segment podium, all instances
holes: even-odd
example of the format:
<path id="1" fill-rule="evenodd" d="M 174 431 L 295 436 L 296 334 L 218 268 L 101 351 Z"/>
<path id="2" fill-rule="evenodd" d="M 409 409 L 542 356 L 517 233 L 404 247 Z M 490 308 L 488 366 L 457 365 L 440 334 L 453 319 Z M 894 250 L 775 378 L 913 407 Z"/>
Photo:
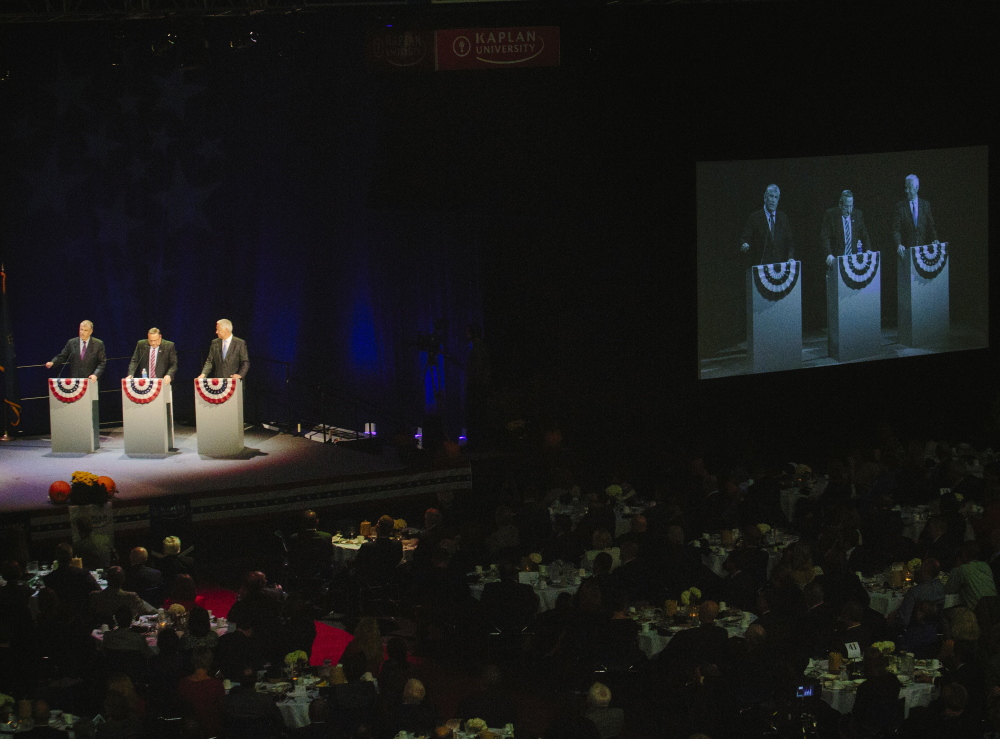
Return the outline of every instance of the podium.
<path id="1" fill-rule="evenodd" d="M 125 455 L 168 454 L 173 445 L 172 386 L 161 378 L 127 378 L 122 380 L 122 402 Z"/>
<path id="2" fill-rule="evenodd" d="M 93 453 L 100 447 L 99 426 L 98 384 L 87 378 L 49 378 L 49 400 L 52 453 Z"/>
<path id="3" fill-rule="evenodd" d="M 802 362 L 801 262 L 794 261 L 781 263 L 750 266 L 746 278 L 747 314 L 747 339 L 749 360 L 754 373 L 799 368 Z"/>
<path id="4" fill-rule="evenodd" d="M 881 304 L 880 253 L 873 251 L 838 257 L 827 273 L 828 352 L 830 357 L 840 362 L 844 362 L 877 356 L 881 350 Z"/>
<path id="5" fill-rule="evenodd" d="M 244 448 L 244 437 L 242 380 L 230 378 L 195 379 L 195 402 L 198 448 L 198 453 L 208 456 L 231 456 L 241 453 Z"/>
<path id="6" fill-rule="evenodd" d="M 943 243 L 911 247 L 907 249 L 904 258 L 898 265 L 898 315 L 899 343 L 911 347 L 929 347 L 946 342 L 950 326 L 949 276 L 948 243 Z"/>

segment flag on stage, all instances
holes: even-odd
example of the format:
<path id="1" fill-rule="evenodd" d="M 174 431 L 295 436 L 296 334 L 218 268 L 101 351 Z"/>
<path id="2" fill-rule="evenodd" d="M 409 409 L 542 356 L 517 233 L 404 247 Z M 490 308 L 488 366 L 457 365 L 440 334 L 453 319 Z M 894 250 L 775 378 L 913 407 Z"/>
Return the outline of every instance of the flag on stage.
<path id="1" fill-rule="evenodd" d="M 9 436 L 10 430 L 19 426 L 21 417 L 21 401 L 16 369 L 16 358 L 13 334 L 13 326 L 7 299 L 6 282 L 6 273 L 4 267 L 0 264 L 0 372 L 3 376 L 4 410 L 4 437 Z"/>

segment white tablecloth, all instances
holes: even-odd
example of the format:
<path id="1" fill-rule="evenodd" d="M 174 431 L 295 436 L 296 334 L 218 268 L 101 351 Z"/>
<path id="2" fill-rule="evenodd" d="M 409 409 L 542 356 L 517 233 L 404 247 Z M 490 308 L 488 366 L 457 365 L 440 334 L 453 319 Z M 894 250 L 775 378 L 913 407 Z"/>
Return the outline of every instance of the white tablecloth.
<path id="1" fill-rule="evenodd" d="M 579 583 L 556 587 L 546 582 L 533 585 L 534 592 L 539 596 L 539 606 L 538 613 L 546 611 L 554 608 L 559 594 L 563 592 L 574 594 L 579 588 Z M 472 595 L 476 600 L 480 600 L 486 582 L 482 582 L 470 584 L 470 590 Z"/>
<path id="2" fill-rule="evenodd" d="M 899 696 L 905 699 L 904 710 L 904 716 L 908 716 L 910 709 L 916 706 L 928 706 L 933 699 L 937 697 L 938 691 L 935 685 L 928 683 L 911 683 L 902 687 Z M 856 693 L 854 689 L 850 690 L 846 689 L 836 690 L 824 688 L 822 692 L 822 700 L 839 712 L 844 714 L 852 712 L 856 698 Z"/>

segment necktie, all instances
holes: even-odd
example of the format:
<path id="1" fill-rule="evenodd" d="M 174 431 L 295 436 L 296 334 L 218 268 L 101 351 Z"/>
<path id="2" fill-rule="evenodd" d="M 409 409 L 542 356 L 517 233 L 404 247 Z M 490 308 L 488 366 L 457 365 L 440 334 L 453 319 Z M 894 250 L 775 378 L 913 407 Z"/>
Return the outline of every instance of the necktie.
<path id="1" fill-rule="evenodd" d="M 853 245 L 852 232 L 850 218 L 845 216 L 844 220 L 845 236 L 845 242 L 846 246 L 844 254 L 849 255 L 853 253 Z"/>
<path id="2" fill-rule="evenodd" d="M 917 201 L 913 200 L 911 203 L 911 208 L 914 225 L 916 227 L 918 220 Z"/>
<path id="3" fill-rule="evenodd" d="M 87 342 L 83 341 L 82 343 L 81 341 L 81 348 L 80 357 L 82 361 L 85 358 Z"/>
<path id="4" fill-rule="evenodd" d="M 149 375 L 150 378 L 156 378 L 156 368 L 158 347 L 152 347 L 150 358 L 150 362 Z"/>
<path id="5" fill-rule="evenodd" d="M 774 225 L 774 214 L 773 214 L 769 212 L 768 214 L 769 228 L 773 235 Z"/>
<path id="6" fill-rule="evenodd" d="M 224 340 L 222 343 L 222 358 L 225 359 L 227 354 L 228 346 L 228 340 Z"/>

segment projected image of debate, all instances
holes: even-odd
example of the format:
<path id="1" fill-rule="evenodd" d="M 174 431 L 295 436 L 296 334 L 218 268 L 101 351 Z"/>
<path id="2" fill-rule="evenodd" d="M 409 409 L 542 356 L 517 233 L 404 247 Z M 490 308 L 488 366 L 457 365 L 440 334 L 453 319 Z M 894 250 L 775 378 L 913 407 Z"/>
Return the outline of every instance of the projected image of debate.
<path id="1" fill-rule="evenodd" d="M 984 348 L 988 346 L 988 283 L 987 146 L 860 155 L 697 163 L 697 253 L 699 377 L 703 379 Z"/>

